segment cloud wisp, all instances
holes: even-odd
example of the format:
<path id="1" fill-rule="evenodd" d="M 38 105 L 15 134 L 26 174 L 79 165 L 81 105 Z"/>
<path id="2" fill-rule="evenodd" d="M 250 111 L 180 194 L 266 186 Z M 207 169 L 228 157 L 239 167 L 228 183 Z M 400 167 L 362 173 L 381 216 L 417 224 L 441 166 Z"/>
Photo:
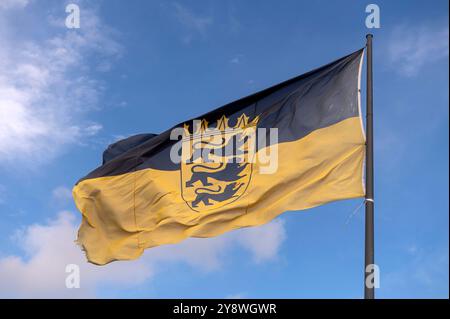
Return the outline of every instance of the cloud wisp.
<path id="1" fill-rule="evenodd" d="M 52 159 L 69 144 L 81 144 L 83 140 L 98 133 L 103 128 L 101 124 L 87 120 L 86 114 L 99 108 L 99 100 L 105 86 L 95 78 L 95 72 L 109 69 L 111 61 L 121 56 L 122 48 L 114 38 L 114 31 L 102 23 L 98 15 L 88 8 L 83 8 L 83 27 L 79 29 L 67 29 L 64 25 L 64 11 L 59 19 L 51 18 L 41 27 L 45 38 L 38 40 L 30 38 L 16 40 L 19 26 L 13 17 L 20 13 L 7 11 L 0 13 L 6 27 L 0 29 L 0 164 L 21 165 L 35 167 Z M 102 60 L 101 64 L 95 66 L 96 59 Z M 24 6 L 23 11 L 32 9 Z"/>
<path id="2" fill-rule="evenodd" d="M 390 65 L 399 71 L 403 75 L 409 77 L 417 75 L 427 63 L 432 63 L 442 59 L 448 58 L 449 54 L 449 31 L 448 24 L 441 26 L 422 25 L 417 27 L 396 26 L 393 31 L 390 37 L 387 49 Z"/>
<path id="3" fill-rule="evenodd" d="M 423 248 L 419 246 L 414 245 L 407 248 L 407 252 L 408 256 L 407 261 L 397 268 L 393 268 L 382 277 L 382 288 L 383 297 L 388 298 L 433 298 L 435 295 L 437 298 L 446 293 L 448 299 L 448 293 L 449 277 L 448 270 L 449 264 L 448 247 Z"/>
<path id="4" fill-rule="evenodd" d="M 0 9 L 6 10 L 11 9 L 19 9 L 23 8 L 27 6 L 29 2 L 29 0 L 4 0 L 0 1 Z"/>
<path id="5" fill-rule="evenodd" d="M 62 205 L 73 201 L 72 196 L 72 190 L 65 186 L 59 186 L 55 188 L 54 188 L 52 192 L 52 200 L 56 203 Z"/>
<path id="6" fill-rule="evenodd" d="M 186 44 L 190 44 L 195 35 L 200 35 L 201 37 L 205 37 L 208 28 L 212 25 L 213 21 L 212 17 L 208 16 L 201 16 L 196 14 L 185 6 L 177 2 L 172 3 L 173 13 L 178 22 L 185 28 L 185 34 L 181 41 Z"/>

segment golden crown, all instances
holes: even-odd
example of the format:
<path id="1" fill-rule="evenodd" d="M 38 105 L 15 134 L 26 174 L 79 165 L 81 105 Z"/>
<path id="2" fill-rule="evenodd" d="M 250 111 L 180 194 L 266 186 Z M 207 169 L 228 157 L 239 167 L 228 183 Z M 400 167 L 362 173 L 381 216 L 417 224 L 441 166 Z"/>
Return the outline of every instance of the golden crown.
<path id="1" fill-rule="evenodd" d="M 251 121 L 249 117 L 244 113 L 239 116 L 235 125 L 231 127 L 229 125 L 229 120 L 224 114 L 220 119 L 216 121 L 216 126 L 210 127 L 208 122 L 206 119 L 198 120 L 194 120 L 193 128 L 194 127 L 192 134 L 189 130 L 190 126 L 185 123 L 184 126 L 184 136 L 197 135 L 203 134 L 204 135 L 209 133 L 213 134 L 218 131 L 235 130 L 241 130 L 245 131 L 246 129 L 255 127 L 259 120 L 259 116 L 254 117 Z"/>

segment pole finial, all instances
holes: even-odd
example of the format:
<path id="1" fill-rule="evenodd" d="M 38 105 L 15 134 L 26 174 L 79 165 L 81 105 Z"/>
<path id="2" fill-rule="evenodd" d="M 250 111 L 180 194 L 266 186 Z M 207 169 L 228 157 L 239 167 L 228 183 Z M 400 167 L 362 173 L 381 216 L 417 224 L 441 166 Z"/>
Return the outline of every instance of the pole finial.
<path id="1" fill-rule="evenodd" d="M 370 33 L 366 35 L 366 38 L 373 38 L 373 34 L 370 34 Z"/>

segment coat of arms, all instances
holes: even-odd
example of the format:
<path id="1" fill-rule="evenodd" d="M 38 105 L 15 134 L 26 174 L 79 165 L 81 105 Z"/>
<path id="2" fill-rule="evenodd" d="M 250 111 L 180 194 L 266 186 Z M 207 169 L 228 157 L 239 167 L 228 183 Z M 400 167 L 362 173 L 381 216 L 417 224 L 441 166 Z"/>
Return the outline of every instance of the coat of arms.
<path id="1" fill-rule="evenodd" d="M 251 120 L 243 113 L 237 120 L 233 127 L 229 127 L 227 118 L 223 116 L 218 120 L 215 127 L 209 128 L 207 120 L 200 120 L 190 133 L 188 125 L 185 125 L 182 146 L 181 177 L 181 187 L 183 199 L 192 210 L 200 212 L 216 209 L 235 201 L 245 193 L 251 178 L 255 144 L 257 117 Z"/>

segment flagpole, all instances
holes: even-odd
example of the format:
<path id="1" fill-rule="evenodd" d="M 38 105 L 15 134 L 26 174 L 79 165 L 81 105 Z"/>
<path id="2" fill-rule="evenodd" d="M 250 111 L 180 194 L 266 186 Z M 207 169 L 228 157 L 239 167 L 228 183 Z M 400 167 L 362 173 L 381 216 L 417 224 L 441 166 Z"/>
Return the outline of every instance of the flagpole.
<path id="1" fill-rule="evenodd" d="M 366 37 L 367 41 L 366 45 L 367 59 L 367 67 L 366 98 L 366 167 L 365 182 L 366 184 L 365 219 L 365 288 L 364 295 L 365 299 L 374 299 L 374 289 L 373 285 L 367 286 L 367 282 L 373 281 L 367 276 L 373 276 L 374 268 L 370 265 L 374 265 L 374 181 L 373 154 L 373 94 L 372 71 L 372 34 L 367 34 Z"/>

